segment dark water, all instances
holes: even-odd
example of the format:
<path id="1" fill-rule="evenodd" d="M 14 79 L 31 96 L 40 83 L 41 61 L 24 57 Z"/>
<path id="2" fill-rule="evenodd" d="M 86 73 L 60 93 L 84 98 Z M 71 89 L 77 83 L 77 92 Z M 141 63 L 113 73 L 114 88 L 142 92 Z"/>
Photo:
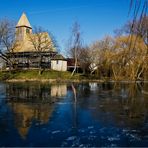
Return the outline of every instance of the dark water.
<path id="1" fill-rule="evenodd" d="M 122 83 L 92 83 L 76 84 L 78 83 L 70 84 L 59 84 L 55 85 L 36 83 L 0 83 L 0 147 L 5 146 L 24 146 L 29 147 L 33 146 L 64 147 L 96 147 L 101 146 L 105 147 L 112 146 L 125 146 L 123 147 L 132 146 L 132 147 L 139 146 L 148 146 L 148 84 L 136 83 L 138 84 L 130 83 L 132 84 Z"/>

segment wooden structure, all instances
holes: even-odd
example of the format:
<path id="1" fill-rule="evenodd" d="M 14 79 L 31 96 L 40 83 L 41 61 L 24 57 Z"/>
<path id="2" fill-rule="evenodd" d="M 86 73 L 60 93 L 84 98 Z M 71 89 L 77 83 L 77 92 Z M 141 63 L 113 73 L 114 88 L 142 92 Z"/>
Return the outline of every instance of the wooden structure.
<path id="1" fill-rule="evenodd" d="M 10 58 L 12 62 L 13 60 L 13 67 L 18 68 L 39 68 L 40 66 L 43 68 L 51 68 L 51 59 L 55 59 L 56 56 L 57 58 L 58 53 L 56 50 L 55 46 L 52 41 L 52 40 L 47 32 L 44 32 L 40 33 L 41 37 L 42 35 L 41 41 L 42 39 L 44 44 L 45 37 L 49 45 L 48 46 L 48 47 L 41 51 L 37 51 L 34 47 L 33 43 L 30 41 L 30 37 L 32 37 L 34 38 L 36 42 L 38 42 L 38 38 L 37 38 L 39 34 L 35 34 L 32 33 L 32 28 L 29 22 L 25 13 L 23 13 L 16 26 L 16 42 L 17 44 L 16 48 L 14 48 L 13 52 L 7 54 L 9 59 Z M 56 70 L 64 69 L 62 68 L 61 67 L 63 64 L 61 65 L 55 65 L 60 68 L 56 68 Z M 63 57 L 63 62 L 66 66 L 68 65 L 64 63 L 66 62 L 66 61 Z M 67 70 L 67 66 L 66 68 L 63 70 L 61 71 L 65 71 Z M 42 56 L 42 60 L 40 62 L 40 59 Z M 61 60 L 60 58 L 59 60 Z"/>

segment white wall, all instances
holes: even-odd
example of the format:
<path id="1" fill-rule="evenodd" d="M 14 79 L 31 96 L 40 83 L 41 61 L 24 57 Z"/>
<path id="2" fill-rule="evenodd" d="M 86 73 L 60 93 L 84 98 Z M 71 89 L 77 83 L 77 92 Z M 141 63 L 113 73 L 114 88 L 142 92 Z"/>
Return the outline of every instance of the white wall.
<path id="1" fill-rule="evenodd" d="M 51 69 L 59 71 L 67 71 L 67 61 L 61 60 L 51 60 Z"/>

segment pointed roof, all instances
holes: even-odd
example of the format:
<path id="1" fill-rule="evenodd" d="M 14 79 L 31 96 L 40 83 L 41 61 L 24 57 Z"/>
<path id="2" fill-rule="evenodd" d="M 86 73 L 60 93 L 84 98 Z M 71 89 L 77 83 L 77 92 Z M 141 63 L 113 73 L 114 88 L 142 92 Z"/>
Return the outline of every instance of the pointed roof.
<path id="1" fill-rule="evenodd" d="M 23 13 L 19 20 L 18 24 L 15 26 L 18 27 L 24 26 L 27 27 L 32 28 L 29 22 L 25 13 Z"/>

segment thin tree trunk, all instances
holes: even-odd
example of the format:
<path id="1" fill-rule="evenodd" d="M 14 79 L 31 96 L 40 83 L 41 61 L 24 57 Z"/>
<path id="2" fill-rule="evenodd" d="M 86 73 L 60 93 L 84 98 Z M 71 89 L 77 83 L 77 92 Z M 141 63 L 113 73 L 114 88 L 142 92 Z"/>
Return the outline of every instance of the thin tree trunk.
<path id="1" fill-rule="evenodd" d="M 41 75 L 42 69 L 42 64 L 41 66 L 42 62 L 42 56 L 40 55 L 39 68 L 39 75 Z"/>
<path id="2" fill-rule="evenodd" d="M 72 76 L 73 76 L 76 70 L 77 66 L 77 61 L 78 63 L 77 58 L 77 49 L 75 47 L 75 64 L 74 69 L 71 75 Z"/>

